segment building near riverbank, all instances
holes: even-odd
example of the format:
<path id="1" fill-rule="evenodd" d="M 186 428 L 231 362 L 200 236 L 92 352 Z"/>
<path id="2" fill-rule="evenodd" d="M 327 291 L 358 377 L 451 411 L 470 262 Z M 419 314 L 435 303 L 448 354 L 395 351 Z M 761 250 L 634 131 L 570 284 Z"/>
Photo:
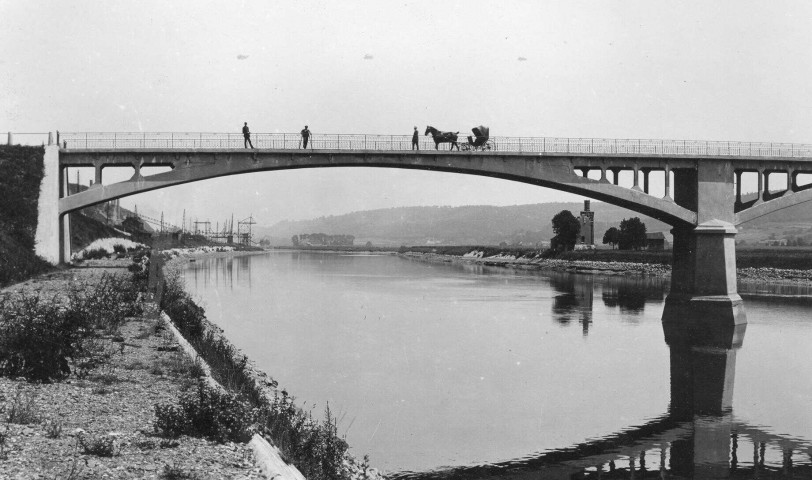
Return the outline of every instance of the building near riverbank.
<path id="1" fill-rule="evenodd" d="M 594 212 L 590 210 L 590 200 L 584 200 L 584 210 L 580 212 L 579 221 L 580 224 L 579 243 L 586 245 L 594 245 Z"/>
<path id="2" fill-rule="evenodd" d="M 646 235 L 646 250 L 664 250 L 669 248 L 669 244 L 663 232 L 647 232 Z"/>

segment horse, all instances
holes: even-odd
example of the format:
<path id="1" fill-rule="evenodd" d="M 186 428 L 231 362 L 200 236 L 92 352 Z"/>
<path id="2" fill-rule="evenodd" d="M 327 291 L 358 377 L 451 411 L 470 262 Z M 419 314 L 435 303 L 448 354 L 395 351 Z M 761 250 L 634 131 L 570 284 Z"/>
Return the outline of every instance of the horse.
<path id="1" fill-rule="evenodd" d="M 435 144 L 435 149 L 438 150 L 440 143 L 452 143 L 449 150 L 453 150 L 456 145 L 458 152 L 459 150 L 459 146 L 457 140 L 459 132 L 442 132 L 431 126 L 427 126 L 424 136 L 426 136 L 431 132 Z"/>

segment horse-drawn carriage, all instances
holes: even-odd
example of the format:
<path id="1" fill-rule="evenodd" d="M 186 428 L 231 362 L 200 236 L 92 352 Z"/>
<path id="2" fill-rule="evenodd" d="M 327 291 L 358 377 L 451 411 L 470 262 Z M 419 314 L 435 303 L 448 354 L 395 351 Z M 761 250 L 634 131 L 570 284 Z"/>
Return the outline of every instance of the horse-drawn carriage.
<path id="1" fill-rule="evenodd" d="M 489 140 L 489 128 L 485 126 L 480 126 L 472 128 L 473 136 L 467 136 L 468 143 L 458 143 L 458 136 L 459 132 L 442 132 L 431 126 L 428 126 L 425 132 L 425 135 L 431 134 L 435 143 L 435 148 L 438 149 L 440 143 L 451 143 L 450 151 L 456 146 L 458 150 L 467 151 L 480 151 L 491 150 L 492 146 Z"/>
<path id="2" fill-rule="evenodd" d="M 485 126 L 480 126 L 472 128 L 473 136 L 467 136 L 468 143 L 461 146 L 461 150 L 466 151 L 482 151 L 489 150 L 493 147 L 489 141 L 489 128 Z"/>

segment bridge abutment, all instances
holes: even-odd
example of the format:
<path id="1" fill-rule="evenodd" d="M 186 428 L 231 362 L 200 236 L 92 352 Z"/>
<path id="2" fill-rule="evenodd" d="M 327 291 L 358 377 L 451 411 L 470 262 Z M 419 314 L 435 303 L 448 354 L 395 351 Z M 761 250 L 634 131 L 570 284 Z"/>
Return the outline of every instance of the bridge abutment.
<path id="1" fill-rule="evenodd" d="M 35 237 L 35 253 L 42 258 L 53 264 L 61 262 L 60 251 L 60 232 L 59 197 L 61 177 L 59 162 L 59 150 L 57 146 L 47 145 L 43 158 L 44 168 L 43 177 L 41 181 L 38 203 L 37 227 Z"/>

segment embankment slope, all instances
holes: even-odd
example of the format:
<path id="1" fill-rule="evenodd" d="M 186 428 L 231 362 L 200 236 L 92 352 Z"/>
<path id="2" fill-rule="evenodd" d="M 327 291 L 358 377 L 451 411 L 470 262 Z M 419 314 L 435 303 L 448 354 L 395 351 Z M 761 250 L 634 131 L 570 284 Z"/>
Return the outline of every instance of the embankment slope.
<path id="1" fill-rule="evenodd" d="M 43 174 L 43 161 L 44 149 L 40 147 L 0 145 L 0 287 L 15 282 L 52 268 L 49 263 L 35 255 L 34 250 L 37 224 L 39 189 Z"/>

